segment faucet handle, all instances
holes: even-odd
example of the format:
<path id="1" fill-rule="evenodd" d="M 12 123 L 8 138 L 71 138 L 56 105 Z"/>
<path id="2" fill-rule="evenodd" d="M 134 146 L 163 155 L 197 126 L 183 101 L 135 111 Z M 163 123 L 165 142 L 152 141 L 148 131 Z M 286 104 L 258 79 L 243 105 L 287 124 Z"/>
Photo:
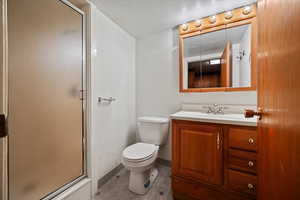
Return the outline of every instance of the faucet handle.
<path id="1" fill-rule="evenodd" d="M 214 108 L 210 106 L 208 106 L 208 107 L 207 113 L 213 113 L 214 112 Z"/>
<path id="2" fill-rule="evenodd" d="M 201 107 L 207 109 L 207 113 L 212 113 L 216 114 L 219 113 L 224 114 L 224 110 L 227 109 L 228 109 L 228 107 L 220 105 L 221 104 L 210 104 L 212 105 L 208 105 Z"/>
<path id="3" fill-rule="evenodd" d="M 217 112 L 218 113 L 224 114 L 224 110 L 229 108 L 225 106 L 219 106 Z"/>
<path id="4" fill-rule="evenodd" d="M 207 106 L 203 106 L 201 107 L 207 109 L 207 111 L 205 112 L 210 113 L 214 112 L 213 109 L 213 107 L 209 105 L 205 105 Z"/>

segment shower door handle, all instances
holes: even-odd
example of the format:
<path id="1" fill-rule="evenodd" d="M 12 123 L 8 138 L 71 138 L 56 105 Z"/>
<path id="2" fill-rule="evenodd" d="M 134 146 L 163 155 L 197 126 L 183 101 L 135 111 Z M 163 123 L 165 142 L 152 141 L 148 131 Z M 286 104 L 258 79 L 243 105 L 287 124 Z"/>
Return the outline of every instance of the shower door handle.
<path id="1" fill-rule="evenodd" d="M 0 114 L 0 138 L 6 137 L 8 132 L 7 133 L 6 124 L 6 118 L 4 114 Z"/>

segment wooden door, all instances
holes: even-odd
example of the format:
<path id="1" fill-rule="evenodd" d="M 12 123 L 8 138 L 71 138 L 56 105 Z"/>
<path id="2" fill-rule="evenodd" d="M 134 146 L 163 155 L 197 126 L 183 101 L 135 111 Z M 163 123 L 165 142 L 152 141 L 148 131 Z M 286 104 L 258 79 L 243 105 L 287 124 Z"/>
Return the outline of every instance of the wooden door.
<path id="1" fill-rule="evenodd" d="M 259 33 L 258 38 L 259 42 L 258 61 L 259 88 L 258 95 L 259 105 L 263 110 L 262 118 L 259 122 L 259 141 L 260 145 L 259 174 L 259 200 L 300 200 L 300 98 L 300 14 L 300 0 L 261 0 L 258 4 L 259 8 L 258 19 L 259 26 L 258 29 Z"/>
<path id="2" fill-rule="evenodd" d="M 231 64 L 232 60 L 232 56 L 231 52 L 232 46 L 231 42 L 228 42 L 225 47 L 221 58 L 221 87 L 231 87 L 231 78 L 232 80 L 231 71 L 232 66 Z"/>
<path id="3" fill-rule="evenodd" d="M 173 175 L 178 176 L 182 176 L 188 178 L 213 184 L 222 184 L 222 171 L 223 167 L 222 156 L 222 132 L 220 127 L 211 125 L 205 125 L 195 122 L 189 122 L 185 121 L 173 120 L 172 125 L 173 130 L 172 137 L 172 154 L 172 169 Z"/>

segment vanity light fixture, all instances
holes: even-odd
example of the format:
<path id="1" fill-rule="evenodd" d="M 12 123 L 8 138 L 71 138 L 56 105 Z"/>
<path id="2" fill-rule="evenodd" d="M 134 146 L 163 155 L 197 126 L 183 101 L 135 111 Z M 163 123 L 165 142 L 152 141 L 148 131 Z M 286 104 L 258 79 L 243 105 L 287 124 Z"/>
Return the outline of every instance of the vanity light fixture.
<path id="1" fill-rule="evenodd" d="M 211 24 L 215 23 L 217 20 L 217 19 L 216 15 L 214 15 L 210 17 L 209 20 Z"/>
<path id="2" fill-rule="evenodd" d="M 182 24 L 181 26 L 183 31 L 186 31 L 188 28 L 188 24 L 184 23 L 186 24 Z"/>
<path id="3" fill-rule="evenodd" d="M 196 27 L 200 27 L 202 24 L 202 23 L 201 19 L 199 19 L 195 21 L 195 25 Z"/>
<path id="4" fill-rule="evenodd" d="M 232 11 L 227 11 L 224 16 L 225 16 L 225 19 L 229 20 L 230 19 L 234 16 L 233 15 Z"/>
<path id="5" fill-rule="evenodd" d="M 252 10 L 250 6 L 245 6 L 243 9 L 243 14 L 246 15 L 250 14 Z"/>

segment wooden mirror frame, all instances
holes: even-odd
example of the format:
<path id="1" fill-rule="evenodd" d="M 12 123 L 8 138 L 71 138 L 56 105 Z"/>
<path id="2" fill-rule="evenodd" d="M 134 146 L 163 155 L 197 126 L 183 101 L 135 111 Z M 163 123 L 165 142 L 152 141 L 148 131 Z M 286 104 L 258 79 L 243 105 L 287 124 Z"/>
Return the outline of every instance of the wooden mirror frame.
<path id="1" fill-rule="evenodd" d="M 179 65 L 179 88 L 180 92 L 184 93 L 197 92 L 221 92 L 244 91 L 252 91 L 257 89 L 257 31 L 256 8 L 256 4 L 248 6 L 251 8 L 251 12 L 247 14 L 244 14 L 245 7 L 239 8 L 232 10 L 232 16 L 230 19 L 226 19 L 225 15 L 226 12 L 215 15 L 216 17 L 216 22 L 210 22 L 210 17 L 208 17 L 201 19 L 202 22 L 201 26 L 197 26 L 195 21 L 186 24 L 179 27 Z M 183 88 L 184 54 L 184 46 L 183 42 L 185 38 L 193 37 L 199 35 L 217 31 L 238 26 L 249 24 L 251 25 L 251 87 L 227 87 L 205 88 Z"/>

